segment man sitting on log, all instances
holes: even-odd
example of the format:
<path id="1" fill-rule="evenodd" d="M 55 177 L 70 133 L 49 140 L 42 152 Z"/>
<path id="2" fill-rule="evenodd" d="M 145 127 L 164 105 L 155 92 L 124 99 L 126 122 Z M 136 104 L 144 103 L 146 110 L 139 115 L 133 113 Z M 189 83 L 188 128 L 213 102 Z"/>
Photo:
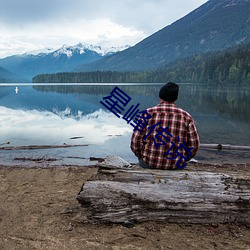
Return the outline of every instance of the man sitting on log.
<path id="1" fill-rule="evenodd" d="M 162 87 L 159 92 L 160 103 L 156 106 L 147 109 L 147 110 L 140 112 L 141 114 L 134 129 L 131 140 L 131 148 L 134 154 L 138 157 L 140 166 L 144 168 L 167 169 L 175 169 L 179 168 L 181 169 L 185 167 L 187 161 L 194 157 L 198 150 L 200 142 L 199 141 L 199 136 L 192 116 L 188 113 L 174 104 L 178 97 L 179 86 L 175 83 L 169 82 Z"/>

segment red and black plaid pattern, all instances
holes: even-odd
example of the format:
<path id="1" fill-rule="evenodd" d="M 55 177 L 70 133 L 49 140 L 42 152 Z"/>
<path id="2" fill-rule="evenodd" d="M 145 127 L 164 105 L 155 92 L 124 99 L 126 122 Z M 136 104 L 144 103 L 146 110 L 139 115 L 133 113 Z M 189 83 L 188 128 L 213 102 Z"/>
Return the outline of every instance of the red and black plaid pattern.
<path id="1" fill-rule="evenodd" d="M 197 152 L 200 144 L 199 137 L 194 121 L 191 115 L 174 104 L 174 103 L 162 102 L 154 107 L 146 109 L 146 113 L 151 116 L 147 121 L 148 125 L 141 129 L 140 130 L 134 129 L 131 140 L 131 149 L 137 157 L 142 159 L 145 163 L 154 168 L 161 169 L 174 169 L 184 164 L 186 160 L 191 159 Z M 185 148 L 192 149 L 192 154 L 191 156 Z"/>

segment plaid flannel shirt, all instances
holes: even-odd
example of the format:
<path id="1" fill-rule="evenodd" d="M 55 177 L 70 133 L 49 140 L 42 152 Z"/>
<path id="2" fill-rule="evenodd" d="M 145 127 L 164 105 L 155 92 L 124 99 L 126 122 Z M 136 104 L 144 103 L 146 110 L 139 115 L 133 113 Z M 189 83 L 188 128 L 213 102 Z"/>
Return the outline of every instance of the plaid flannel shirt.
<path id="1" fill-rule="evenodd" d="M 151 167 L 159 169 L 177 169 L 176 163 L 179 161 L 180 165 L 184 164 L 186 160 L 183 157 L 181 160 L 177 151 L 186 157 L 189 155 L 184 148 L 179 147 L 181 144 L 186 146 L 186 148 L 192 148 L 192 154 L 188 160 L 192 158 L 197 152 L 200 144 L 199 137 L 194 121 L 190 114 L 178 107 L 174 103 L 162 102 L 154 107 L 146 109 L 151 118 L 147 120 L 148 124 L 141 132 L 135 129 L 131 138 L 131 148 L 133 152 L 138 158 L 142 160 Z M 166 134 L 166 133 L 159 135 L 159 131 L 164 130 L 167 126 L 167 132 L 172 135 L 172 137 Z M 160 124 L 152 131 L 150 127 L 158 123 Z M 165 155 L 167 151 L 168 155 Z M 171 157 L 167 156 L 171 155 Z"/>

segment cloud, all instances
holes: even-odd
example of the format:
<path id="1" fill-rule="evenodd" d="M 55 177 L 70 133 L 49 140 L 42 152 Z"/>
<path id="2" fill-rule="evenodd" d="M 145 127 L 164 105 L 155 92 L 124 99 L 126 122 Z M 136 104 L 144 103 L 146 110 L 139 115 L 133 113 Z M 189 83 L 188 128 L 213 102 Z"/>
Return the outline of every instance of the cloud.
<path id="1" fill-rule="evenodd" d="M 0 20 L 6 23 L 11 26 L 11 25 L 20 27 L 27 24 L 34 23 L 46 20 L 52 20 L 58 17 L 58 15 L 61 15 L 63 9 L 67 10 L 67 6 L 62 4 L 62 1 L 56 0 L 49 1 L 47 0 L 42 1 L 38 0 L 18 0 L 20 1 L 12 0 L 0 0 Z M 62 9 L 61 6 L 65 6 Z M 67 3 L 67 0 L 64 2 Z"/>
<path id="2" fill-rule="evenodd" d="M 57 0 L 0 0 L 0 20 L 5 23 L 11 26 L 21 27 L 26 25 L 43 22 L 47 23 L 56 22 L 63 20 L 69 22 L 76 20 L 83 19 L 87 21 L 98 19 L 108 19 L 112 22 L 127 27 L 134 27 L 135 29 L 153 32 L 157 31 L 154 27 L 162 28 L 165 26 L 181 17 L 200 5 L 206 1 L 204 0 L 181 0 L 177 2 L 172 1 L 160 0 L 156 1 L 152 0 L 126 0 L 121 1 L 113 0 L 108 0 L 104 1 L 100 0 L 63 0 L 65 1 Z"/>
<path id="3" fill-rule="evenodd" d="M 156 0 L 125 0 L 121 1 L 113 0 L 63 0 L 0 0 L 0 48 L 1 52 L 0 56 L 12 52 L 6 44 L 23 52 L 43 47 L 57 47 L 66 44 L 72 45 L 79 42 L 84 42 L 96 44 L 109 44 L 112 46 L 118 46 L 128 44 L 132 45 L 162 28 L 170 24 L 185 15 L 205 2 L 207 0 L 182 0 L 176 1 Z"/>
<path id="4" fill-rule="evenodd" d="M 131 132 L 131 126 L 127 125 L 127 123 L 118 119 L 114 115 L 101 110 L 95 112 L 82 117 L 81 112 L 75 117 L 70 114 L 70 109 L 56 114 L 48 111 L 41 112 L 36 110 L 16 110 L 0 106 L 0 114 L 1 128 L 0 135 L 1 141 L 10 141 L 13 145 L 20 145 L 23 141 L 25 145 L 40 144 L 61 144 L 65 143 L 72 144 L 71 137 L 78 136 L 82 136 L 84 143 L 88 143 L 93 144 L 97 143 L 99 144 L 103 143 L 111 138 L 109 135 L 123 135 Z"/>
<path id="5" fill-rule="evenodd" d="M 42 23 L 31 24 L 27 25 L 21 29 L 17 28 L 13 29 L 11 33 L 4 27 L 0 26 L 1 33 L 0 34 L 0 58 L 12 54 L 20 54 L 35 50 L 43 49 L 47 47 L 58 48 L 64 44 L 73 45 L 82 42 L 92 44 L 96 44 L 108 46 L 122 46 L 127 44 L 132 45 L 145 37 L 145 33 L 132 28 L 123 26 L 112 22 L 108 19 L 96 19 L 92 20 L 78 19 L 71 22 L 62 21 L 59 23 L 49 23 L 49 20 Z"/>

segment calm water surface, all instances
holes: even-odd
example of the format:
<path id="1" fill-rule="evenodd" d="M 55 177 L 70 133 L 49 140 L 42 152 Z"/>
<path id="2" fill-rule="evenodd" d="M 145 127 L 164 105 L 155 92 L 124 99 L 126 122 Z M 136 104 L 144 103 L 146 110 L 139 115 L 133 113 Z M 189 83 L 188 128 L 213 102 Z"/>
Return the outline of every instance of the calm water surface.
<path id="1" fill-rule="evenodd" d="M 117 155 L 131 162 L 138 162 L 130 150 L 130 139 L 133 128 L 123 119 L 117 117 L 103 106 L 100 102 L 104 97 L 109 95 L 116 85 L 101 85 L 75 84 L 55 85 L 51 84 L 41 85 L 8 85 L 0 84 L 0 147 L 9 146 L 32 145 L 44 145 L 83 144 L 89 146 L 55 149 L 23 150 L 8 151 L 0 150 L 0 165 L 27 165 L 27 161 L 20 161 L 21 158 L 37 159 L 41 158 L 40 164 L 45 166 L 74 164 L 78 165 L 95 164 L 88 161 L 90 157 L 104 157 L 108 155 Z M 180 84 L 179 100 L 175 103 L 190 113 L 195 119 L 202 143 L 210 143 L 238 145 L 250 145 L 250 88 L 220 87 L 192 84 Z M 138 104 L 141 111 L 158 103 L 158 92 L 162 84 L 148 85 L 125 84 L 117 86 L 132 99 L 126 107 Z M 250 151 L 221 151 L 201 149 L 195 159 L 202 162 L 250 162 Z M 28 165 L 37 164 L 32 161 L 28 161 Z M 56 161 L 46 161 L 46 159 L 56 159 Z"/>

